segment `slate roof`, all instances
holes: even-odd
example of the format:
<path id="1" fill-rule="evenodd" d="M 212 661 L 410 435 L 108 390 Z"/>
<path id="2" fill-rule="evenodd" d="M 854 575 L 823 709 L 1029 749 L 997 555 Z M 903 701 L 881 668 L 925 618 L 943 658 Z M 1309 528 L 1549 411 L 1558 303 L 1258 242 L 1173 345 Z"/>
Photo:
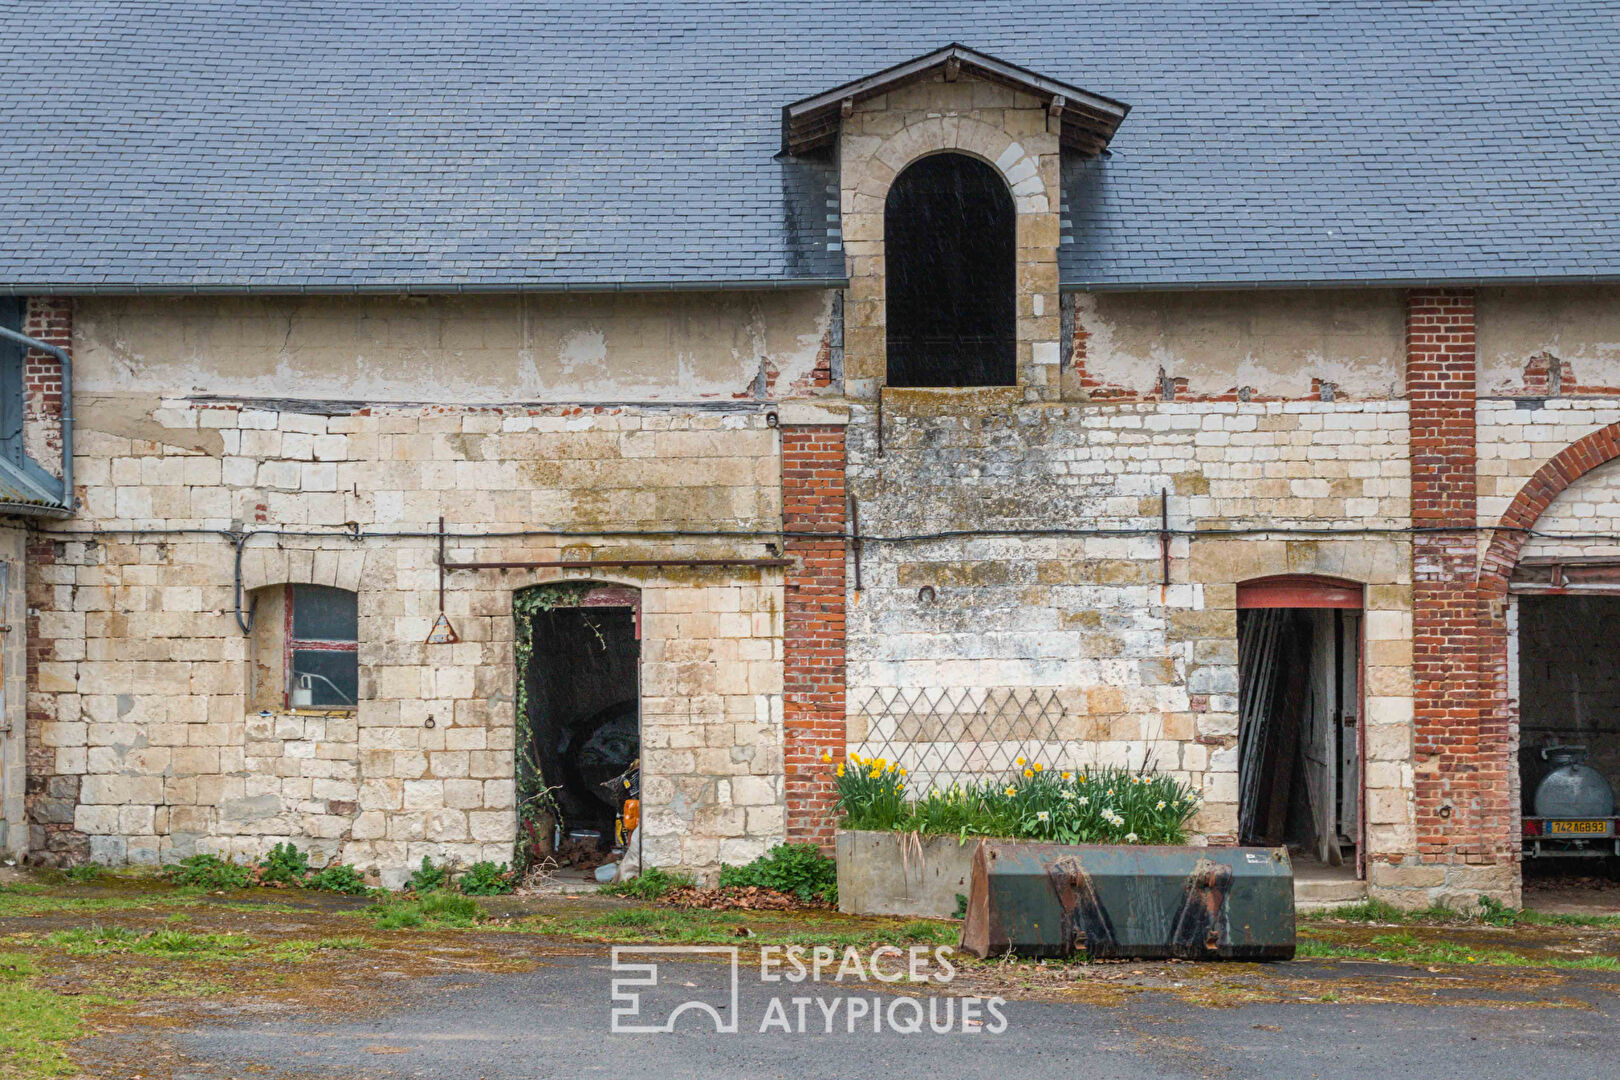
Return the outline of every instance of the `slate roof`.
<path id="1" fill-rule="evenodd" d="M 1620 8 L 1614 0 L 1163 0 L 798 0 L 555 2 L 475 0 L 0 0 L 8 57 L 0 69 L 0 289 L 240 289 L 538 288 L 818 283 L 843 277 L 830 161 L 778 159 L 782 106 L 954 41 L 1133 106 L 1107 157 L 1067 163 L 1061 278 L 1070 287 L 1620 278 Z"/>

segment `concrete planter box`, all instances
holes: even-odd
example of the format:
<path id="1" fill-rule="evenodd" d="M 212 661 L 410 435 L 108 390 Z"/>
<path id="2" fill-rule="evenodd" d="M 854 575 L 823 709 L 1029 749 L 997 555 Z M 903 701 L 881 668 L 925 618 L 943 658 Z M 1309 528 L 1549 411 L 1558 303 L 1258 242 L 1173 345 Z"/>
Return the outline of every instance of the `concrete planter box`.
<path id="1" fill-rule="evenodd" d="M 968 896 L 973 855 L 980 840 L 975 837 L 961 843 L 955 836 L 866 831 L 839 831 L 835 837 L 840 912 L 852 914 L 897 915 L 954 918 L 958 910 L 957 895 Z"/>

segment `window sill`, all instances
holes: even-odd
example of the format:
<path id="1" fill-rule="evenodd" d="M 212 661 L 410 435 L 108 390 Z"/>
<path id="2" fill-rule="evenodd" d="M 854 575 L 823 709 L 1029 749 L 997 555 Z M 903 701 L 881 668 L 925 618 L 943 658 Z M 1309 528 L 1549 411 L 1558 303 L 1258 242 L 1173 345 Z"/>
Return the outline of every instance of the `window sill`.
<path id="1" fill-rule="evenodd" d="M 351 717 L 357 715 L 358 707 L 333 707 L 331 708 L 281 708 L 256 710 L 253 715 L 270 716 L 340 717 Z"/>

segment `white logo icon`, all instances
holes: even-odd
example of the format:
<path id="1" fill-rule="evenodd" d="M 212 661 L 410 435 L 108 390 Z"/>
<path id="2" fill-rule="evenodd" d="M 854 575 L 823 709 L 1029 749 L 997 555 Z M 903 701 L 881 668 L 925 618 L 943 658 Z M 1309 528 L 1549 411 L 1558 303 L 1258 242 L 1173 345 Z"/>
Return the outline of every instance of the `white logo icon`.
<path id="1" fill-rule="evenodd" d="M 611 970 L 615 976 L 611 983 L 611 1032 L 617 1034 L 673 1033 L 679 1018 L 687 1012 L 706 1014 L 712 1019 L 716 1033 L 738 1033 L 738 948 L 734 946 L 633 946 L 612 947 Z M 658 963 L 651 961 L 636 963 L 625 958 L 639 955 L 662 955 L 723 959 L 730 964 L 724 975 L 729 986 L 729 1001 L 719 1002 L 724 993 L 716 987 L 701 1000 L 671 983 L 660 983 Z M 682 965 L 688 970 L 719 972 L 717 967 Z M 652 1001 L 647 1011 L 643 1011 L 643 993 Z M 666 1005 L 679 1002 L 665 1012 Z M 662 1022 L 658 1022 L 657 1014 L 663 1014 Z"/>

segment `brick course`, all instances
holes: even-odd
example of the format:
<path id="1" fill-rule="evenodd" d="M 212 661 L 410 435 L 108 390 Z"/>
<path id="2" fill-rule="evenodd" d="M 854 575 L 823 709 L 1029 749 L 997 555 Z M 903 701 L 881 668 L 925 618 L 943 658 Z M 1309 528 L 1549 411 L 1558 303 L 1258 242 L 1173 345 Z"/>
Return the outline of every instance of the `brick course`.
<path id="1" fill-rule="evenodd" d="M 835 793 L 825 757 L 842 760 L 845 749 L 845 606 L 846 564 L 845 429 L 834 425 L 783 426 L 782 431 L 783 526 L 787 532 L 827 534 L 829 538 L 791 537 L 784 543 L 787 556 L 796 562 L 785 577 L 784 700 L 784 757 L 788 839 L 798 842 L 814 842 L 829 850 L 833 841 Z"/>

